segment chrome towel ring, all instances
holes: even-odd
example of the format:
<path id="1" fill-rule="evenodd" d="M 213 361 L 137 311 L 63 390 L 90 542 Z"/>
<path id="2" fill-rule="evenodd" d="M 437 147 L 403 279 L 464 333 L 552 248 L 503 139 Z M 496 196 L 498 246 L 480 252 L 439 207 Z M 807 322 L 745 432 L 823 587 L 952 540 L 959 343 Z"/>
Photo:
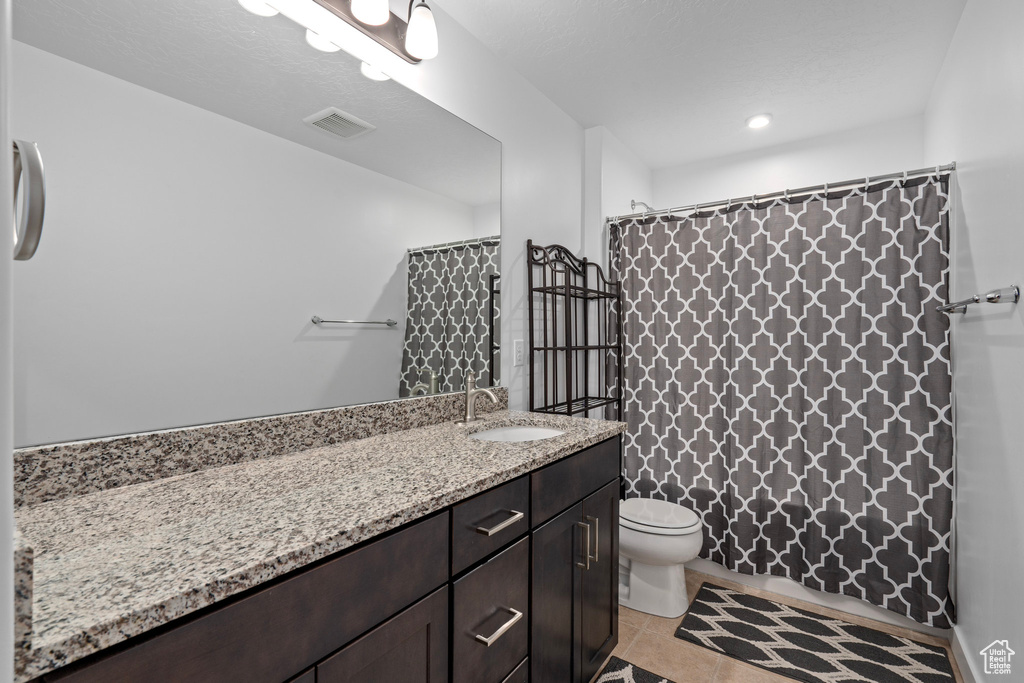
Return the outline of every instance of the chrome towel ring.
<path id="1" fill-rule="evenodd" d="M 14 176 L 14 207 L 15 215 L 14 260 L 29 260 L 34 254 L 38 246 L 42 230 L 45 206 L 45 179 L 43 165 L 39 150 L 35 143 L 21 140 L 13 140 Z M 18 215 L 19 194 L 22 195 L 20 218 Z"/>

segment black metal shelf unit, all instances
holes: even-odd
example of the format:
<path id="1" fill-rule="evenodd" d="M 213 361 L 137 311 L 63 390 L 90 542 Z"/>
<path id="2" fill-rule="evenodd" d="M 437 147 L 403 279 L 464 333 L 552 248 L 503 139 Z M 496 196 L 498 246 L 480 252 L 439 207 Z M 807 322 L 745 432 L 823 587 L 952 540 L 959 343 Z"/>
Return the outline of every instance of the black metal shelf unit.
<path id="1" fill-rule="evenodd" d="M 527 242 L 528 278 L 528 313 L 530 400 L 530 411 L 609 419 L 621 419 L 623 369 L 621 303 L 620 283 L 608 281 L 599 265 L 577 257 L 560 245 L 541 246 Z"/>

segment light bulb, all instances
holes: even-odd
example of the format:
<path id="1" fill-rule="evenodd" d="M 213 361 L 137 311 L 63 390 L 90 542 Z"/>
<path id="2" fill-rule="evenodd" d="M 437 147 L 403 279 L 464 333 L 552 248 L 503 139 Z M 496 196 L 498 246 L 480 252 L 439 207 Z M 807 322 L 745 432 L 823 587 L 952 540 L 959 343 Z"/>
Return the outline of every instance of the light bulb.
<path id="1" fill-rule="evenodd" d="M 438 53 L 438 39 L 434 17 L 430 9 L 424 2 L 415 6 L 410 15 L 405 44 L 406 51 L 412 56 L 419 59 L 430 59 L 436 57 Z"/>
<path id="2" fill-rule="evenodd" d="M 321 51 L 330 53 L 335 52 L 341 49 L 339 46 L 310 29 L 307 29 L 306 34 L 306 40 L 309 45 Z"/>
<path id="3" fill-rule="evenodd" d="M 390 13 L 388 0 L 352 0 L 351 5 L 351 10 L 356 19 L 365 24 L 376 26 L 386 24 L 390 17 Z"/>
<path id="4" fill-rule="evenodd" d="M 770 124 L 772 120 L 772 114 L 758 114 L 747 119 L 746 123 L 749 128 L 756 129 L 764 128 Z"/>
<path id="5" fill-rule="evenodd" d="M 278 10 L 261 0 L 239 0 L 239 4 L 248 11 L 259 16 L 266 17 L 274 16 L 278 14 Z"/>
<path id="6" fill-rule="evenodd" d="M 389 76 L 377 68 L 366 62 L 362 62 L 360 69 L 362 74 L 369 79 L 376 81 L 384 81 L 391 80 Z"/>

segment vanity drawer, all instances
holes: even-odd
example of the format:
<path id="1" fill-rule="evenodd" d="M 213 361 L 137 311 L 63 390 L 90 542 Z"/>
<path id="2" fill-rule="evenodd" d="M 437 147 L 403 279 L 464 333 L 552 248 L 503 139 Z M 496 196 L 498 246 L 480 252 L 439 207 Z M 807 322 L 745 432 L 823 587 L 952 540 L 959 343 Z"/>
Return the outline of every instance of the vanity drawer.
<path id="1" fill-rule="evenodd" d="M 453 683 L 502 683 L 527 655 L 529 614 L 529 539 L 525 538 L 454 583 L 453 630 L 452 639 Z"/>
<path id="2" fill-rule="evenodd" d="M 621 467 L 620 437 L 616 436 L 532 473 L 531 478 L 531 524 L 534 529 L 619 476 Z"/>
<path id="3" fill-rule="evenodd" d="M 451 573 L 455 575 L 528 531 L 530 527 L 529 518 L 529 478 L 524 476 L 465 501 L 453 507 L 451 516 L 452 526 L 451 532 L 452 542 Z"/>

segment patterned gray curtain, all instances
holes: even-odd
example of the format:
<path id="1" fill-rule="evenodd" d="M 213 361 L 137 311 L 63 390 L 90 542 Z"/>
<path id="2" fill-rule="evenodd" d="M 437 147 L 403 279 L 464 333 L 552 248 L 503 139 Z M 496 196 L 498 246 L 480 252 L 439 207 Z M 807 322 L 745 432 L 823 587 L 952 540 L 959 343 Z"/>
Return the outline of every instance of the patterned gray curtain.
<path id="1" fill-rule="evenodd" d="M 948 176 L 880 183 L 867 188 L 736 206 L 691 217 L 640 218 L 611 226 L 611 264 L 623 282 L 625 362 L 625 464 L 629 496 L 661 498 L 689 506 L 702 517 L 706 538 L 701 556 L 741 573 L 786 576 L 815 589 L 857 597 L 933 626 L 948 628 L 955 617 L 948 590 L 953 474 L 949 322 L 935 307 L 946 301 L 948 270 Z"/>
<path id="2" fill-rule="evenodd" d="M 492 378 L 492 358 L 494 368 L 500 367 L 497 346 L 500 339 L 499 320 L 499 298 L 496 286 L 500 260 L 500 237 L 490 237 L 468 242 L 411 250 L 409 254 L 408 298 L 407 322 L 399 391 L 399 397 L 411 396 L 418 383 L 429 385 L 431 369 L 438 374 L 439 393 L 462 391 L 466 373 L 471 370 L 476 373 L 478 386 L 487 387 L 496 383 L 497 378 Z"/>

